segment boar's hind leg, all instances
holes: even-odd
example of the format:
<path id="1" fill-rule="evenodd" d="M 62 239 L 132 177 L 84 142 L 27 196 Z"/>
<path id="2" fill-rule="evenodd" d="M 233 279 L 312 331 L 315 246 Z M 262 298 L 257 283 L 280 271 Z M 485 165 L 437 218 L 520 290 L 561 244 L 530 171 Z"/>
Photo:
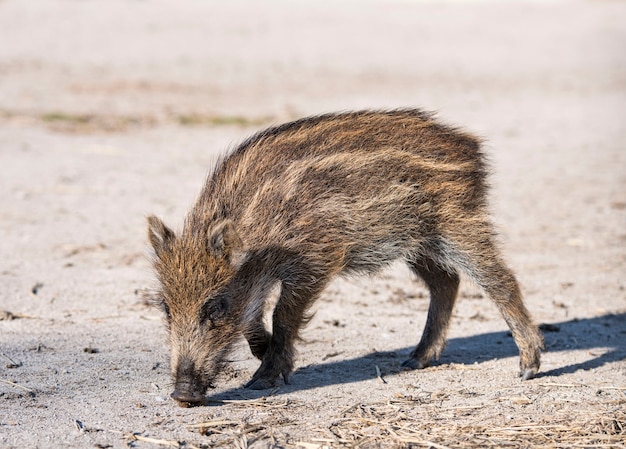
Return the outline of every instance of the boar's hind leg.
<path id="1" fill-rule="evenodd" d="M 457 260 L 467 272 L 485 291 L 498 308 L 512 332 L 514 340 L 520 351 L 520 376 L 525 380 L 532 378 L 538 372 L 540 364 L 540 353 L 543 348 L 543 338 L 538 328 L 534 323 L 523 302 L 522 295 L 516 279 L 512 272 L 501 259 L 497 249 L 491 240 L 476 240 L 481 241 L 481 245 L 468 246 L 465 251 L 459 251 Z"/>
<path id="2" fill-rule="evenodd" d="M 407 360 L 402 363 L 402 367 L 413 369 L 425 368 L 432 359 L 438 359 L 445 345 L 447 329 L 457 294 L 459 282 L 459 277 L 457 273 L 444 270 L 432 260 L 423 258 L 409 263 L 410 268 L 420 277 L 424 280 L 430 290 L 430 302 L 426 325 L 420 341 Z"/>
<path id="3" fill-rule="evenodd" d="M 512 272 L 504 264 L 500 263 L 486 271 L 491 271 L 491 275 L 484 278 L 480 284 L 496 304 L 512 332 L 513 337 L 520 352 L 520 376 L 525 380 L 533 378 L 539 370 L 540 364 L 540 353 L 543 348 L 543 338 L 537 327 L 533 322 L 528 311 L 523 303 L 522 297 L 519 286 Z"/>
<path id="4" fill-rule="evenodd" d="M 326 284 L 325 280 L 315 279 L 307 272 L 300 277 L 291 273 L 288 278 L 290 280 L 282 282 L 280 296 L 273 313 L 273 332 L 267 350 L 264 355 L 261 365 L 250 380 L 244 387 L 259 390 L 274 387 L 277 379 L 281 374 L 285 383 L 289 384 L 289 376 L 293 369 L 295 353 L 294 343 L 300 328 L 307 320 L 306 313 L 309 307 L 314 301 Z"/>

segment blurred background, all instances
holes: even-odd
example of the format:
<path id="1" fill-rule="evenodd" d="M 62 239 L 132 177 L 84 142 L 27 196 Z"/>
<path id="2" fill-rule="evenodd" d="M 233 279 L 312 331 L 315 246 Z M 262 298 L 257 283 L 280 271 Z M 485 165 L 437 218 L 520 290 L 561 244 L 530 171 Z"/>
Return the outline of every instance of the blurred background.
<path id="1" fill-rule="evenodd" d="M 625 65 L 623 7 L 620 1 L 577 2 L 441 1 L 282 1 L 260 2 L 237 0 L 230 2 L 191 0 L 180 2 L 164 0 L 1 0 L 0 5 L 0 104 L 4 118 L 31 118 L 70 126 L 72 119 L 106 129 L 133 125 L 176 124 L 225 124 L 255 124 L 260 121 L 276 121 L 329 110 L 374 107 L 418 106 L 441 111 L 445 116 L 480 129 L 527 128 L 539 114 L 548 127 L 560 125 L 560 116 L 576 113 L 575 119 L 594 114 L 594 107 L 621 113 Z M 498 124 L 479 119 L 484 111 L 497 111 Z M 600 94 L 602 102 L 589 98 Z"/>

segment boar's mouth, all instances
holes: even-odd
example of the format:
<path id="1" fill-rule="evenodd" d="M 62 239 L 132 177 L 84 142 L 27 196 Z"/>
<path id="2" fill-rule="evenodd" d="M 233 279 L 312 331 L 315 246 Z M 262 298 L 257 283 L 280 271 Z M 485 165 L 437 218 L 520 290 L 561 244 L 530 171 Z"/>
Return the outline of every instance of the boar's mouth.
<path id="1" fill-rule="evenodd" d="M 203 405 L 206 401 L 205 395 L 207 388 L 212 388 L 211 379 L 206 379 L 202 372 L 196 368 L 195 364 L 190 359 L 184 359 L 178 365 L 175 375 L 175 387 L 170 396 L 177 401 L 179 406 L 186 407 Z"/>
<path id="2" fill-rule="evenodd" d="M 194 389 L 189 385 L 182 384 L 182 385 L 177 384 L 170 396 L 177 401 L 179 406 L 183 407 L 187 407 L 198 406 L 203 405 L 206 399 L 204 394 L 199 391 Z"/>

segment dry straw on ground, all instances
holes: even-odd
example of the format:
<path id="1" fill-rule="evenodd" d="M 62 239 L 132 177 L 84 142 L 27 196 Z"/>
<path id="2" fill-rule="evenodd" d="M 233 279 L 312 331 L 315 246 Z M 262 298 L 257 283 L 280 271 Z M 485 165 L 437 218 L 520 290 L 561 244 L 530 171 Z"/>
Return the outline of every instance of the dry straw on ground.
<path id="1" fill-rule="evenodd" d="M 224 401 L 223 405 L 236 415 L 237 411 L 254 409 L 266 411 L 264 419 L 251 418 L 240 420 L 220 419 L 208 419 L 188 426 L 188 429 L 199 434 L 195 441 L 181 442 L 133 433 L 124 435 L 126 442 L 139 441 L 165 447 L 190 448 L 235 447 L 299 447 L 307 449 L 358 448 L 431 448 L 435 449 L 500 448 L 523 448 L 536 447 L 556 449 L 565 448 L 626 448 L 626 400 L 610 401 L 600 404 L 603 411 L 590 414 L 565 411 L 557 416 L 542 414 L 536 420 L 529 416 L 503 419 L 508 421 L 501 426 L 487 425 L 490 406 L 439 407 L 435 402 L 425 403 L 420 398 L 398 395 L 385 403 L 357 404 L 345 410 L 332 420 L 310 427 L 309 423 L 296 421 L 289 413 L 306 405 L 288 400 L 262 399 L 234 401 Z M 303 428 L 307 429 L 308 438 L 291 437 Z M 221 410 L 226 416 L 229 410 Z M 515 398 L 506 398 L 515 402 Z"/>
<path id="2" fill-rule="evenodd" d="M 613 414 L 599 413 L 591 416 L 561 417 L 552 420 L 550 416 L 542 416 L 539 421 L 523 422 L 519 420 L 504 426 L 495 427 L 482 424 L 485 420 L 480 416 L 468 422 L 462 417 L 470 408 L 462 407 L 446 410 L 459 418 L 438 419 L 433 413 L 428 420 L 412 413 L 400 400 L 386 404 L 366 405 L 357 406 L 329 428 L 336 437 L 338 442 L 347 447 L 379 447 L 384 448 L 405 447 L 459 448 L 482 447 L 500 447 L 519 448 L 534 447 L 555 448 L 578 447 L 625 447 L 626 435 L 626 415 L 622 410 L 626 401 L 616 404 L 606 404 L 613 409 Z"/>

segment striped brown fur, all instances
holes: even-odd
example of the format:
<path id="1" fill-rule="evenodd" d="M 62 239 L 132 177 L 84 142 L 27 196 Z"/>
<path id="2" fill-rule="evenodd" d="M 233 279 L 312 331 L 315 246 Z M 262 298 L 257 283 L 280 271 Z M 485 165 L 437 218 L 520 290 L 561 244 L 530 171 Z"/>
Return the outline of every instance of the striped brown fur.
<path id="1" fill-rule="evenodd" d="M 328 283 L 337 275 L 375 273 L 396 260 L 404 260 L 432 291 L 426 326 L 419 344 L 403 364 L 406 368 L 422 368 L 441 354 L 459 283 L 459 270 L 469 275 L 498 306 L 519 348 L 521 375 L 526 379 L 535 375 L 539 368 L 542 338 L 526 309 L 513 273 L 504 263 L 494 241 L 494 230 L 487 210 L 487 169 L 478 138 L 438 122 L 431 114 L 416 110 L 348 112 L 311 117 L 260 131 L 218 162 L 178 236 L 155 217 L 149 217 L 149 238 L 155 251 L 154 266 L 160 281 L 160 303 L 166 312 L 171 348 L 171 366 L 176 388 L 172 396 L 182 404 L 202 403 L 206 389 L 210 386 L 239 335 L 243 334 L 261 365 L 247 386 L 258 389 L 272 387 L 281 375 L 287 383 L 294 364 L 294 343 L 308 310 Z M 281 292 L 273 313 L 273 332 L 264 329 L 262 317 L 266 295 L 278 283 Z"/>

